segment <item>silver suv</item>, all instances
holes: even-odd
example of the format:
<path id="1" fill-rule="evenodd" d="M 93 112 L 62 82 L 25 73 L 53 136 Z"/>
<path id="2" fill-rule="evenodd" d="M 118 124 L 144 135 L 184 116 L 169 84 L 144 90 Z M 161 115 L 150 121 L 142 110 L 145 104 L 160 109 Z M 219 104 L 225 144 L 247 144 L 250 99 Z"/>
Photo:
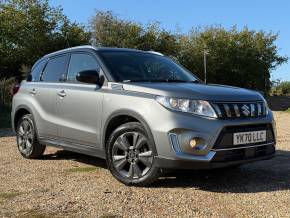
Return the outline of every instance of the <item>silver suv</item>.
<path id="1" fill-rule="evenodd" d="M 29 76 L 21 84 L 13 99 L 12 124 L 17 136 L 17 145 L 22 156 L 26 158 L 37 158 L 43 154 L 46 146 L 53 146 L 106 159 L 108 168 L 116 179 L 127 185 L 147 185 L 159 177 L 163 169 L 196 169 L 234 166 L 249 162 L 273 158 L 275 151 L 275 122 L 264 98 L 257 92 L 235 87 L 205 84 L 190 72 L 167 57 L 159 53 L 128 49 L 106 48 L 97 48 L 90 46 L 82 46 L 59 51 L 46 55 L 35 63 Z"/>

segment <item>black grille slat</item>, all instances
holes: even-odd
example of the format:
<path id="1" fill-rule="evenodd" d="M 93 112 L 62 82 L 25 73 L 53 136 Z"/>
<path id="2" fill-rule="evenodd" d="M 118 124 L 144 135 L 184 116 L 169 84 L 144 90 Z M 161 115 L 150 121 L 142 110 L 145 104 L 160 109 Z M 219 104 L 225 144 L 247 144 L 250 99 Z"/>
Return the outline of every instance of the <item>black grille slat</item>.
<path id="1" fill-rule="evenodd" d="M 249 117 L 253 118 L 258 117 L 265 116 L 265 106 L 263 102 L 257 101 L 259 102 L 217 102 L 213 103 L 213 105 L 217 113 L 219 118 L 225 118 L 223 119 L 234 118 L 249 118 Z M 261 109 L 261 113 L 259 115 L 259 104 Z"/>

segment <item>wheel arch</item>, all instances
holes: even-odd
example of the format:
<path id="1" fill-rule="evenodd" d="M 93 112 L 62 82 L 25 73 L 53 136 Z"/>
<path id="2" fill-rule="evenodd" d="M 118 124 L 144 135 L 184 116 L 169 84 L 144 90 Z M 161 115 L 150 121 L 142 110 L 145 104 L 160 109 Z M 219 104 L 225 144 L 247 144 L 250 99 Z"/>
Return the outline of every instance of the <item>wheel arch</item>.
<path id="1" fill-rule="evenodd" d="M 12 118 L 12 127 L 14 132 L 16 132 L 17 124 L 19 120 L 22 116 L 26 114 L 30 114 L 32 117 L 32 119 L 34 126 L 37 138 L 38 138 L 38 134 L 37 127 L 35 122 L 34 117 L 32 110 L 28 106 L 24 105 L 19 105 L 15 110 L 15 112 Z"/>
<path id="2" fill-rule="evenodd" d="M 105 149 L 106 144 L 109 137 L 112 132 L 119 126 L 125 123 L 132 122 L 138 122 L 142 124 L 146 131 L 154 147 L 156 153 L 157 155 L 157 151 L 154 138 L 150 128 L 143 116 L 136 112 L 131 110 L 123 109 L 125 110 L 120 110 L 116 111 L 109 116 L 104 125 L 102 136 L 102 140 L 103 148 Z M 120 125 L 117 125 L 113 122 L 119 119 L 117 118 L 122 118 L 120 117 L 129 118 L 128 121 L 124 122 L 116 123 Z"/>
<path id="3" fill-rule="evenodd" d="M 24 105 L 21 105 L 17 107 L 13 116 L 12 125 L 14 131 L 16 131 L 17 125 L 18 122 L 21 117 L 26 114 L 32 114 L 32 112 L 30 108 Z"/>

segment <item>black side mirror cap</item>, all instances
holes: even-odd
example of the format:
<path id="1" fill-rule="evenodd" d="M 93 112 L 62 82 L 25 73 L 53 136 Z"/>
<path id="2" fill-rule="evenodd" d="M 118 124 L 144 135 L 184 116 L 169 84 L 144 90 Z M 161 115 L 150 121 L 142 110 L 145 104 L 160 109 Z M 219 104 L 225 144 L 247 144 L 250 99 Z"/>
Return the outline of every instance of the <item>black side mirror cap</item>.
<path id="1" fill-rule="evenodd" d="M 100 78 L 99 73 L 95 70 L 86 70 L 88 71 L 83 71 L 79 72 L 76 76 L 76 80 L 80 82 L 92 84 L 95 84 L 100 85 Z"/>

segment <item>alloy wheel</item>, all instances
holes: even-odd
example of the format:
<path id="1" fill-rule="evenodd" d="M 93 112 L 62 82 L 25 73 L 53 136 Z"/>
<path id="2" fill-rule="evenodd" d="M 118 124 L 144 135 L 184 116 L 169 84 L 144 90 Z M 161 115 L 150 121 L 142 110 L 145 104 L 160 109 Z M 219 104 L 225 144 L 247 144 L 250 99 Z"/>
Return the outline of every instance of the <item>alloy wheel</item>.
<path id="1" fill-rule="evenodd" d="M 32 124 L 27 120 L 23 120 L 19 126 L 17 133 L 17 142 L 19 149 L 22 154 L 28 155 L 30 154 L 32 150 L 33 140 L 34 135 L 33 130 Z"/>
<path id="2" fill-rule="evenodd" d="M 147 137 L 141 133 L 137 132 L 128 132 L 124 133 L 117 138 L 113 146 L 112 151 L 112 156 L 113 164 L 115 168 L 122 176 L 133 179 L 137 179 L 142 177 L 149 171 L 152 166 L 153 162 L 153 154 L 152 150 L 149 145 Z"/>

